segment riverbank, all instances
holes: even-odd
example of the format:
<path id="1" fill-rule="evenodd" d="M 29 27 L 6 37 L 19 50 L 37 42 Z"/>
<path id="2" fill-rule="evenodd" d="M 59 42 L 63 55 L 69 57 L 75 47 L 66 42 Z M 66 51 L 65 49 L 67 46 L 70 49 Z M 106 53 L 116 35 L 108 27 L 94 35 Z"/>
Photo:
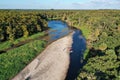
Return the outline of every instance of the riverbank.
<path id="1" fill-rule="evenodd" d="M 69 35 L 62 38 L 58 40 L 57 40 L 49 45 L 42 53 L 38 56 L 26 67 L 15 77 L 11 80 L 23 80 L 27 79 L 36 80 L 64 80 L 66 76 L 67 71 L 69 66 L 70 61 L 69 58 L 69 47 L 71 47 L 72 43 L 72 33 L 70 34 Z"/>

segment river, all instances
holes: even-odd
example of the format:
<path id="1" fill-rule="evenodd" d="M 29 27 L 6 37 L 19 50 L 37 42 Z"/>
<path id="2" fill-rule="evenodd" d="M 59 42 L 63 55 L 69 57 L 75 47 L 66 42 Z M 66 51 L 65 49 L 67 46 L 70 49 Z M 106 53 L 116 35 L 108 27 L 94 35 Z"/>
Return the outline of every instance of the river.
<path id="1" fill-rule="evenodd" d="M 52 43 L 47 46 L 45 50 L 39 55 L 28 65 L 16 76 L 11 80 L 29 80 L 27 79 L 34 80 L 68 80 L 75 80 L 78 74 L 80 69 L 83 65 L 83 54 L 86 48 L 86 41 L 84 37 L 82 36 L 82 32 L 79 30 L 75 29 L 73 34 L 69 34 L 71 31 L 67 24 L 61 21 L 49 21 L 48 24 L 48 26 L 51 28 L 48 30 L 47 41 L 52 42 Z M 69 47 L 70 47 L 71 46 L 70 52 L 68 48 Z M 62 38 L 61 37 L 65 36 L 66 37 Z M 59 39 L 60 37 L 62 39 Z M 58 39 L 60 40 L 57 40 Z M 55 41 L 56 40 L 58 41 Z"/>
<path id="2" fill-rule="evenodd" d="M 72 38 L 73 42 L 70 55 L 70 63 L 67 75 L 66 80 L 74 80 L 77 76 L 81 67 L 83 66 L 83 54 L 86 48 L 86 41 L 84 37 L 82 35 L 82 31 L 75 29 L 73 35 L 73 36 Z M 65 23 L 61 21 L 49 21 L 48 24 L 48 26 L 50 29 L 48 32 L 49 39 L 47 40 L 51 42 L 56 40 L 64 36 L 69 34 L 71 31 L 71 30 L 66 23 Z"/>
<path id="3" fill-rule="evenodd" d="M 71 30 L 65 22 L 59 21 L 50 21 L 48 22 L 48 26 L 50 29 L 48 31 L 48 41 L 51 42 L 52 42 L 64 36 L 68 35 L 71 31 Z"/>

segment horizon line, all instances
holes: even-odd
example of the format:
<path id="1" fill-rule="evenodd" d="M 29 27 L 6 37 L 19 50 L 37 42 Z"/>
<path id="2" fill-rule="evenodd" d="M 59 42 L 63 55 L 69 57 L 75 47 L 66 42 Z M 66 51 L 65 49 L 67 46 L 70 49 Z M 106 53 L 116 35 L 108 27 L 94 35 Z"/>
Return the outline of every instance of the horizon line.
<path id="1" fill-rule="evenodd" d="M 17 9 L 11 9 L 13 8 L 9 9 L 10 8 L 7 9 L 8 8 L 2 9 L 0 7 L 0 10 L 120 10 L 120 9 L 106 9 L 108 8 L 104 9 L 52 9 L 54 8 L 48 9 L 29 9 L 25 8 L 27 9 L 21 9 L 23 8 L 19 9 L 15 8 Z"/>

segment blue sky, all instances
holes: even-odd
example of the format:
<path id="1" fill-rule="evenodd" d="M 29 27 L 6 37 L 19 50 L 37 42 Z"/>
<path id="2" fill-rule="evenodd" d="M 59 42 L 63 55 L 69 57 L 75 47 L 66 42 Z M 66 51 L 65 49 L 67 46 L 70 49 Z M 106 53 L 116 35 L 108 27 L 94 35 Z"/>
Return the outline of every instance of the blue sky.
<path id="1" fill-rule="evenodd" d="M 0 0 L 0 9 L 120 9 L 120 0 Z"/>

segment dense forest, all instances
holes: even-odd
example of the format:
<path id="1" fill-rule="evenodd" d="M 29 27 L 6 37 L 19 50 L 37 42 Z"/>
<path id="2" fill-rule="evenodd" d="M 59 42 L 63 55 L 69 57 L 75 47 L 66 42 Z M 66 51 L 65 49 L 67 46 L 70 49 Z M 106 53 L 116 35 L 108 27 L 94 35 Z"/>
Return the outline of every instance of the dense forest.
<path id="1" fill-rule="evenodd" d="M 2 10 L 0 12 L 0 41 L 2 42 L 7 40 L 11 40 L 11 41 L 15 39 L 19 38 L 23 36 L 26 37 L 35 33 L 45 30 L 46 26 L 47 28 L 47 23 L 46 19 L 43 14 L 37 13 L 39 12 L 27 11 L 16 11 L 12 10 L 14 11 L 4 10 L 6 11 Z"/>
<path id="2" fill-rule="evenodd" d="M 79 80 L 119 80 L 120 78 L 120 11 L 118 10 L 0 10 L 0 45 L 2 45 L 8 42 L 9 41 L 13 43 L 18 39 L 21 38 L 26 38 L 31 36 L 42 32 L 47 29 L 47 21 L 50 20 L 61 20 L 67 22 L 70 27 L 76 27 L 76 28 L 81 30 L 87 41 L 87 48 L 85 52 L 84 53 L 84 59 L 85 65 L 79 70 L 79 74 L 77 78 Z M 15 58 L 17 54 L 11 51 L 8 51 L 8 52 L 4 54 L 0 54 L 0 76 L 1 80 L 10 79 L 18 72 L 23 68 L 23 66 L 15 72 L 14 73 L 13 66 L 18 62 L 14 63 L 13 64 L 14 60 L 9 61 L 12 57 L 14 54 Z M 34 46 L 39 47 L 36 45 L 34 45 L 31 47 L 33 49 L 33 53 L 31 53 L 31 55 L 36 52 L 39 52 L 38 49 L 34 49 Z M 24 62 L 27 60 L 28 62 L 29 55 L 24 58 L 23 64 L 27 65 L 28 64 Z M 18 48 L 20 48 L 25 46 L 26 48 L 29 44 L 31 45 L 32 43 L 29 43 Z M 42 42 L 40 46 L 44 46 L 45 42 Z M 28 51 L 26 54 L 21 54 L 21 57 L 23 55 L 27 55 Z M 6 73 L 9 71 L 11 73 Z M 9 57 L 8 61 L 7 57 Z M 20 51 L 19 54 L 21 53 Z M 19 58 L 18 61 L 19 63 Z"/>

